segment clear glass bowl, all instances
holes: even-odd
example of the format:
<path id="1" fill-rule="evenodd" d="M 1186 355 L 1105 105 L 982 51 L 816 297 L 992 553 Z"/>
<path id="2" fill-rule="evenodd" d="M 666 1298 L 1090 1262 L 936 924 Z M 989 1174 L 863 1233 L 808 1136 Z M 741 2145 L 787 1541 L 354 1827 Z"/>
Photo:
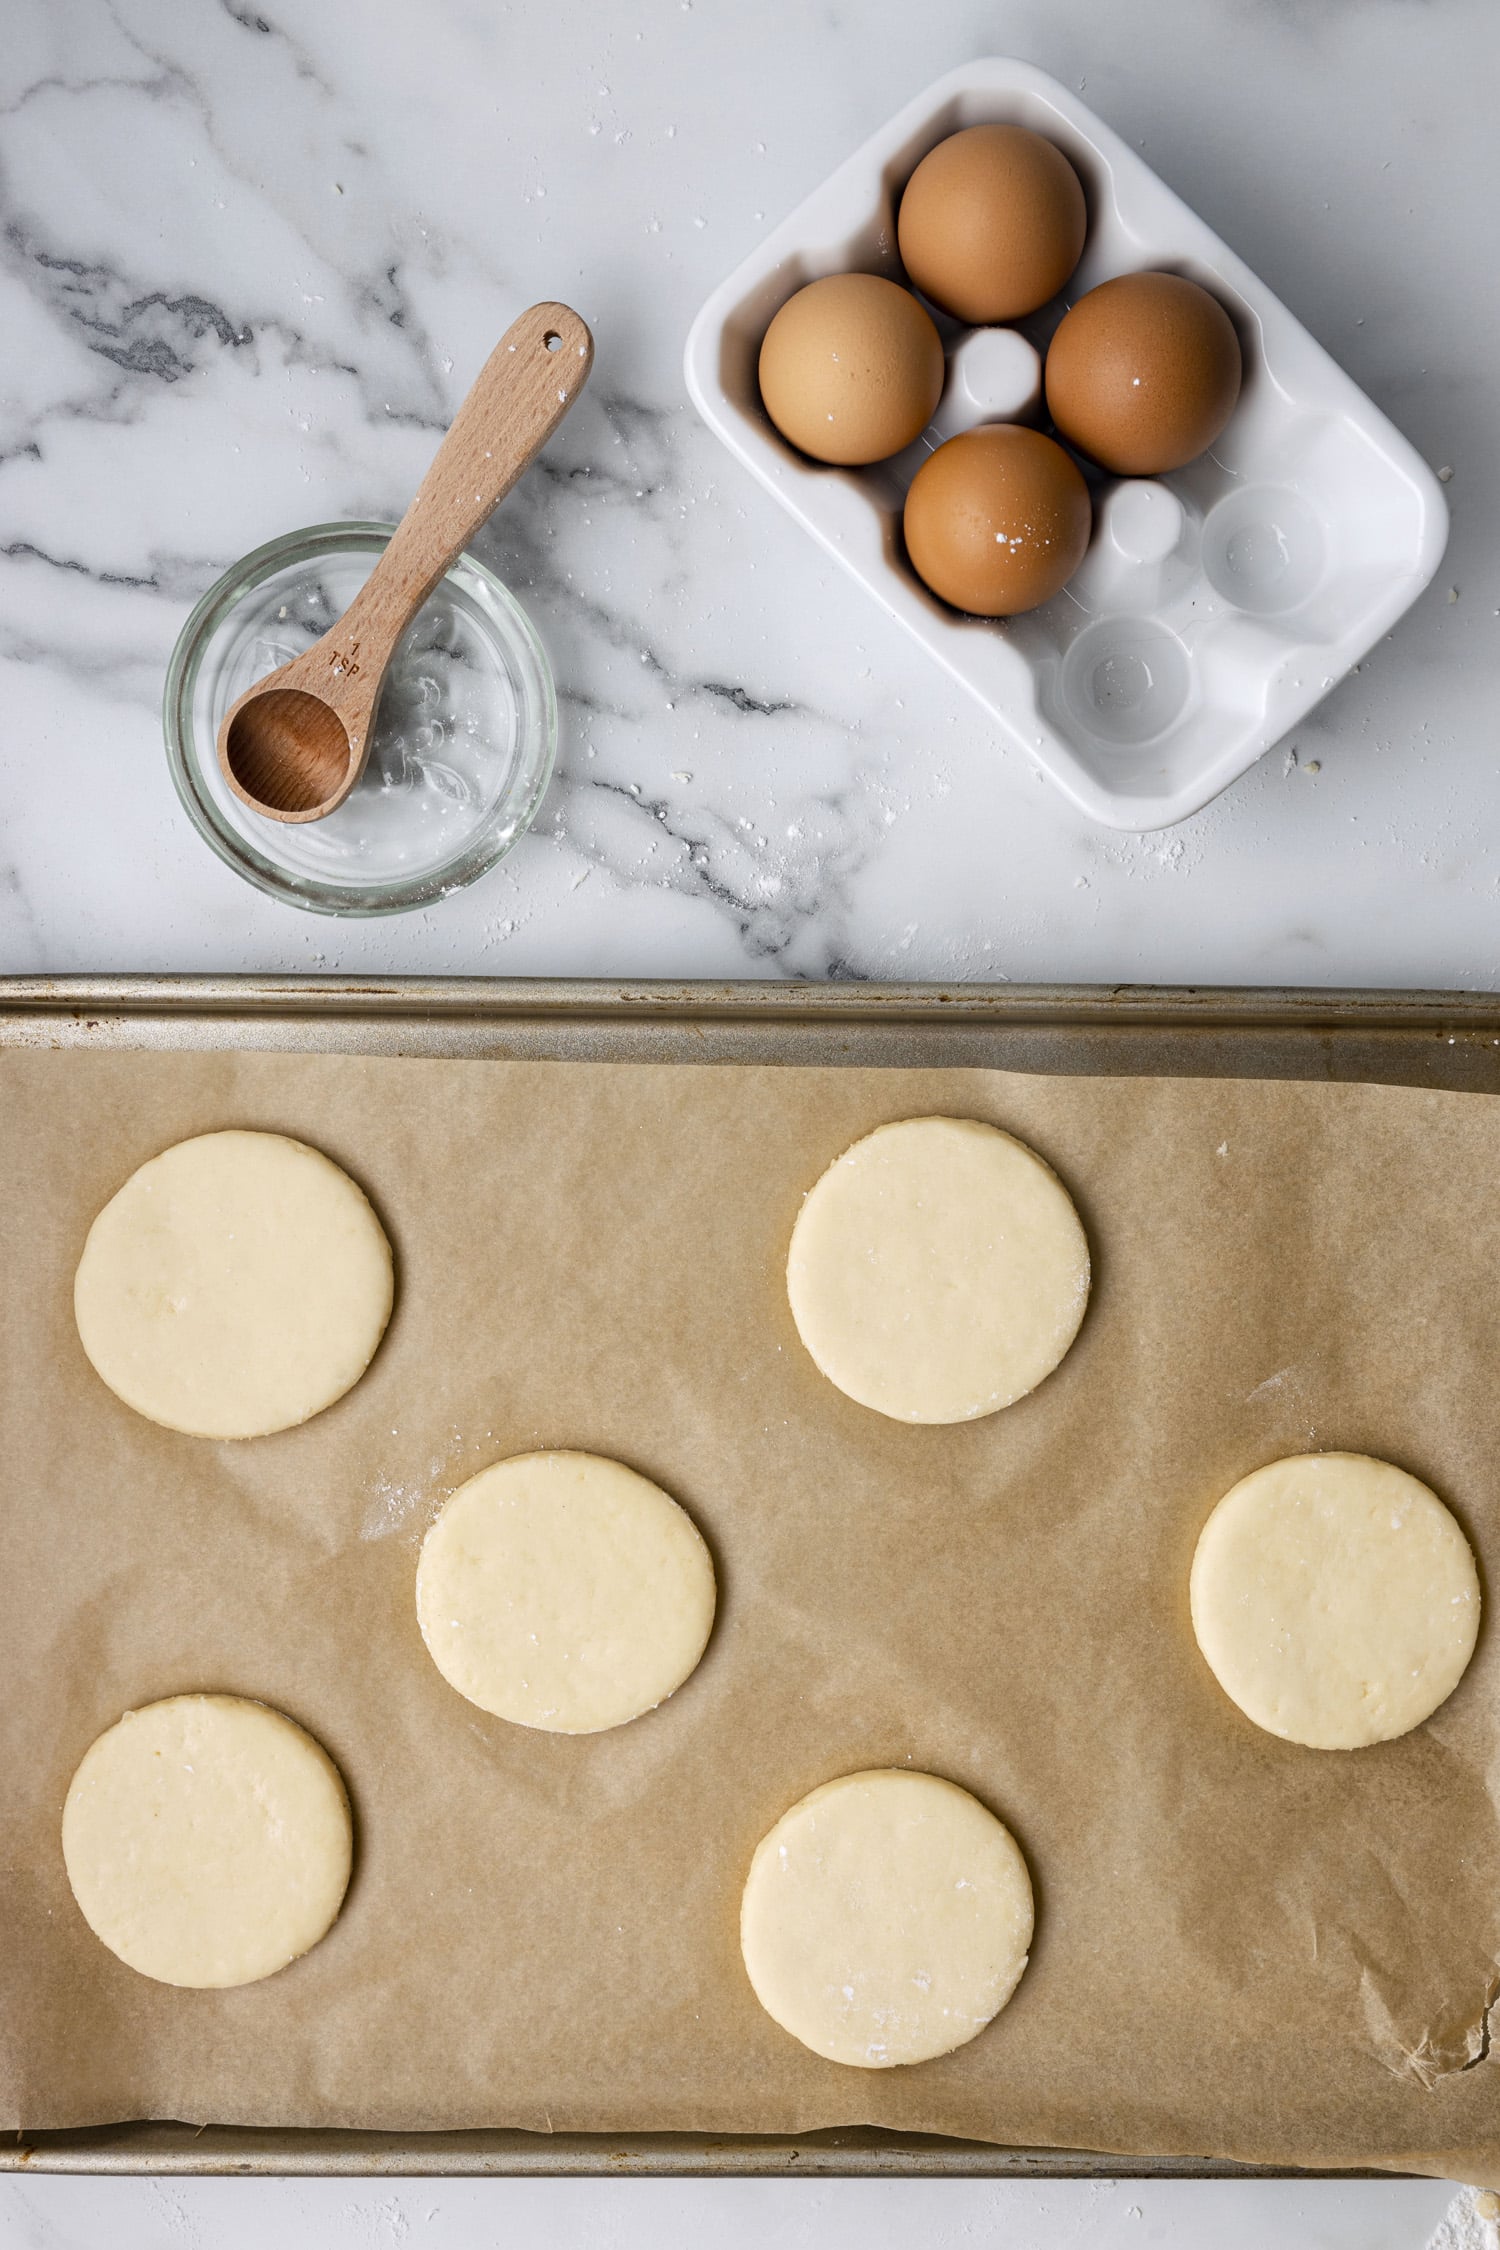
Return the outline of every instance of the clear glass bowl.
<path id="1" fill-rule="evenodd" d="M 316 640 L 344 612 L 390 538 L 391 526 L 356 522 L 320 525 L 285 535 L 243 558 L 202 597 L 182 630 L 168 669 L 162 719 L 173 782 L 193 824 L 222 859 L 262 892 L 322 914 L 373 916 L 416 909 L 468 883 L 497 863 L 532 822 L 551 778 L 557 739 L 556 699 L 550 666 L 533 626 L 507 588 L 469 554 L 461 554 L 403 636 L 388 673 L 365 774 L 346 802 L 321 822 L 284 824 L 254 813 L 230 792 L 217 763 L 216 732 L 227 709 L 244 689 Z"/>

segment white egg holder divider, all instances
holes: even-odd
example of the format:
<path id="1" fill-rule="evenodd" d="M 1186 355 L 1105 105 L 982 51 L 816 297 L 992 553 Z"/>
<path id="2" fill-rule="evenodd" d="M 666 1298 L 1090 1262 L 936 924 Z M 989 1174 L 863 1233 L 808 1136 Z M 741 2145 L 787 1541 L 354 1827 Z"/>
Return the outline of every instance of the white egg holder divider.
<path id="1" fill-rule="evenodd" d="M 1219 793 L 1300 720 L 1417 598 L 1436 570 L 1447 539 L 1447 510 L 1439 483 L 1408 442 L 1274 296 L 1126 144 L 1059 83 L 1028 64 L 996 57 L 956 68 L 895 116 L 798 208 L 706 301 L 686 340 L 686 385 L 702 417 L 751 472 L 990 713 L 1009 737 L 1087 814 L 1110 827 L 1145 831 L 1181 821 Z M 1246 373 L 1237 411 L 1209 454 L 1159 480 L 1102 479 L 1088 464 L 1096 519 L 1088 556 L 1065 590 L 1042 608 L 1006 622 L 965 618 L 928 593 L 906 560 L 900 527 L 905 491 L 920 464 L 944 438 L 988 420 L 1041 420 L 1039 357 L 1068 304 L 1106 278 L 1147 267 L 1180 271 L 1209 287 L 1236 321 Z M 1012 328 L 969 331 L 936 314 L 950 366 L 935 420 L 907 452 L 866 470 L 821 467 L 786 445 L 764 414 L 756 375 L 760 341 L 776 309 L 810 279 L 856 269 L 902 278 L 894 216 L 904 182 L 930 147 L 964 126 L 1003 119 L 1033 127 L 1066 152 L 1083 179 L 1091 214 L 1085 254 L 1062 299 Z"/>

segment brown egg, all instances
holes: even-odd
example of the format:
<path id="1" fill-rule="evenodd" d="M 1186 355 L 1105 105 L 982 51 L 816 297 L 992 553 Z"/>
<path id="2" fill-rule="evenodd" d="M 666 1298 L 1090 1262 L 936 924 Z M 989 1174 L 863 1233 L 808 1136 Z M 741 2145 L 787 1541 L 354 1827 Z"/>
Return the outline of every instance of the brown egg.
<path id="1" fill-rule="evenodd" d="M 909 180 L 898 211 L 899 250 L 911 283 L 944 311 L 974 326 L 1009 321 L 1035 310 L 1063 289 L 1083 251 L 1087 217 L 1083 188 L 1070 162 L 1050 141 L 1022 126 L 984 123 L 956 133 L 929 151 Z"/>
<path id="2" fill-rule="evenodd" d="M 928 458 L 909 487 L 903 527 L 909 558 L 926 585 L 956 608 L 981 616 L 1008 616 L 1039 606 L 1057 593 L 1082 561 L 1091 534 L 1091 506 L 1087 486 L 1076 464 L 1051 438 L 1023 426 L 998 424 L 979 427 L 950 439 Z"/>
<path id="3" fill-rule="evenodd" d="M 768 415 L 785 438 L 818 461 L 859 466 L 883 460 L 914 441 L 935 412 L 944 381 L 944 357 L 938 333 L 928 313 L 908 290 L 887 279 L 856 273 L 826 277 L 806 285 L 781 307 L 765 334 L 758 363 L 761 393 Z"/>
<path id="4" fill-rule="evenodd" d="M 1123 476 L 1149 476 L 1184 466 L 1207 449 L 1228 422 L 1239 395 L 1242 368 L 1237 333 L 1220 302 L 1197 284 L 1173 273 L 1141 272 L 1107 281 L 1079 299 L 1056 330 L 1045 362 L 1046 405 L 1061 435 L 1105 468 Z"/>

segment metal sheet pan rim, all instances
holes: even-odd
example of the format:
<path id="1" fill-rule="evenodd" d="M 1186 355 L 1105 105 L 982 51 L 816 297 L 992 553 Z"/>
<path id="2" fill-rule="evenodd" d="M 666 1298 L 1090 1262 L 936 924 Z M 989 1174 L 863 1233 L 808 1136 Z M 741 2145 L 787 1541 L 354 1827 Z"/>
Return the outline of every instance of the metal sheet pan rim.
<path id="1" fill-rule="evenodd" d="M 1115 2155 L 1095 2151 L 1016 2147 L 862 2128 L 779 2137 L 694 2134 L 544 2134 L 499 2130 L 404 2135 L 321 2129 L 255 2129 L 144 2122 L 22 2135 L 0 2150 L 0 2172 L 201 2176 L 805 2177 L 1244 2178 L 1380 2178 L 1394 2175 L 1361 2168 L 1327 2174 L 1211 2158 Z"/>
<path id="2" fill-rule="evenodd" d="M 1317 1028 L 1351 1025 L 1421 1025 L 1440 1017 L 1478 1025 L 1494 1018 L 1500 995 L 1481 989 L 1362 988 L 981 983 L 628 980 L 578 978 L 424 977 L 363 978 L 354 976 L 104 974 L 55 976 L 0 976 L 0 1015 L 151 1014 L 446 1016 L 661 1017 L 805 1020 L 816 1024 L 895 1016 L 918 1021 L 1064 1022 L 1084 1017 L 1126 1024 L 1254 1024 Z"/>

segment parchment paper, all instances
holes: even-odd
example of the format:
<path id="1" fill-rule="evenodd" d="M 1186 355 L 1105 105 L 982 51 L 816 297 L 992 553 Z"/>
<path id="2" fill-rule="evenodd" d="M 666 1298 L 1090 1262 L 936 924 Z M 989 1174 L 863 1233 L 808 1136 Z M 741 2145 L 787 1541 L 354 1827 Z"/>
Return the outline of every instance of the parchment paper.
<path id="1" fill-rule="evenodd" d="M 3 1407 L 3 2123 L 37 2129 L 142 2116 L 242 2124 L 790 2131 L 858 2121 L 1014 2142 L 1428 2169 L 1500 2183 L 1500 2103 L 1486 2020 L 1500 1956 L 1500 1719 L 1494 1622 L 1451 1702 L 1407 1739 L 1350 1755 L 1300 1750 L 1258 1732 L 1223 1698 L 1193 1645 L 1185 1589 L 1198 1528 L 1232 1481 L 1277 1455 L 1318 1446 L 1375 1451 L 1425 1477 L 1459 1514 L 1487 1569 L 1500 1548 L 1500 1104 L 1481 1096 L 1331 1085 L 1034 1078 L 990 1073 L 500 1063 L 264 1056 L 13 1054 L 0 1058 Z M 71 1320 L 72 1271 L 93 1213 L 141 1160 L 181 1136 L 227 1124 L 285 1130 L 323 1147 L 367 1187 L 396 1245 L 398 1309 L 372 1371 L 348 1398 L 297 1432 L 237 1446 L 193 1441 L 137 1419 L 92 1376 Z M 781 1271 L 798 1200 L 829 1159 L 879 1121 L 936 1110 L 994 1119 L 1035 1144 L 1071 1186 L 1094 1246 L 1095 1295 L 1075 1349 L 1031 1398 L 983 1423 L 906 1429 L 853 1405 L 816 1374 L 789 1322 Z M 793 1799 L 838 1772 L 909 1761 L 966 1785 L 1013 1826 L 1033 1870 L 1040 1910 L 1032 1964 L 1006 2013 L 955 2056 L 890 2073 L 843 2070 L 805 2052 L 758 2009 L 738 1960 L 737 1899 L 755 1842 Z M 236 1993 L 176 1992 L 133 1974 L 93 1939 L 70 1898 L 58 1842 L 61 1800 L 82 1750 L 128 1706 L 198 1688 L 260 1696 L 312 1729 L 345 1773 L 358 1820 L 357 1874 L 332 1935 L 289 1971 Z M 710 1541 L 720 1576 L 719 1620 L 701 1670 L 655 1715 L 595 1738 L 550 1738 L 483 1715 L 451 1692 L 423 1652 L 412 1602 L 417 1543 L 445 1495 L 485 1463 L 536 1446 L 588 1447 L 630 1461 L 683 1501 Z"/>

